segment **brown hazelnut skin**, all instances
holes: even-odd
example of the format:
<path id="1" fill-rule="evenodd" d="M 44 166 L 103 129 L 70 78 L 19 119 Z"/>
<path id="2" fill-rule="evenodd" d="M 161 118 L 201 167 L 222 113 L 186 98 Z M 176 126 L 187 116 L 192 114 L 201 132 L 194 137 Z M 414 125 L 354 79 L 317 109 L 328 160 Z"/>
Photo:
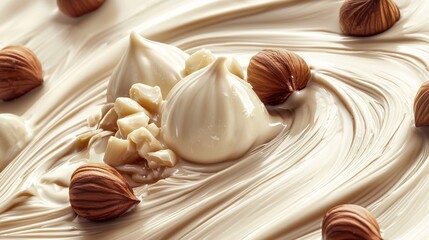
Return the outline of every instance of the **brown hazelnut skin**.
<path id="1" fill-rule="evenodd" d="M 114 168 L 104 163 L 90 163 L 81 166 L 75 170 L 71 177 L 69 189 L 69 198 L 70 204 L 75 213 L 82 217 L 92 221 L 102 221 L 112 219 L 121 215 L 140 202 L 140 200 L 135 196 L 131 187 L 123 176 Z"/>
<path id="2" fill-rule="evenodd" d="M 400 18 L 400 13 L 399 9 L 393 0 L 345 0 L 340 10 L 340 24 L 341 30 L 345 35 L 362 37 L 375 35 L 384 32 L 393 26 Z"/>
<path id="3" fill-rule="evenodd" d="M 79 17 L 94 11 L 98 9 L 100 6 L 104 4 L 105 0 L 57 0 L 57 5 L 61 12 L 70 17 Z"/>
<path id="4" fill-rule="evenodd" d="M 252 57 L 247 70 L 248 78 L 248 82 L 252 85 L 253 89 L 263 103 L 267 105 L 276 105 L 285 102 L 291 94 L 295 91 L 301 90 L 305 88 L 311 76 L 311 72 L 309 67 L 305 61 L 298 55 L 290 51 L 283 49 L 265 49 Z"/>
<path id="5" fill-rule="evenodd" d="M 422 84 L 417 93 L 414 100 L 414 111 L 415 125 L 416 127 L 429 126 L 429 81 L 426 81 L 426 82 Z"/>
<path id="6" fill-rule="evenodd" d="M 334 207 L 327 212 L 323 220 L 322 229 L 323 240 L 346 240 L 350 239 L 359 240 L 382 240 L 379 226 L 374 216 L 366 209 L 358 205 L 350 204 L 345 204 Z"/>
<path id="7" fill-rule="evenodd" d="M 31 50 L 24 46 L 10 46 L 0 50 L 0 99 L 8 101 L 15 99 L 27 93 L 33 89 L 39 86 L 43 83 L 43 73 L 41 64 L 38 58 Z"/>

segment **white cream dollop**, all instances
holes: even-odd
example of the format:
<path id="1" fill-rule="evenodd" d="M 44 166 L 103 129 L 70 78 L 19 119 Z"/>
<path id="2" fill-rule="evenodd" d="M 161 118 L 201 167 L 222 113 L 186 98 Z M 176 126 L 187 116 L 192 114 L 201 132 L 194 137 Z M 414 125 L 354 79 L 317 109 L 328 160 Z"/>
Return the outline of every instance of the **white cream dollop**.
<path id="1" fill-rule="evenodd" d="M 30 137 L 29 129 L 24 121 L 21 117 L 11 114 L 0 114 L 0 172 L 13 160 L 24 147 L 27 143 Z"/>
<path id="2" fill-rule="evenodd" d="M 237 77 L 228 70 L 228 59 L 220 57 L 207 67 L 188 76 L 178 83 L 172 90 L 168 96 L 162 110 L 161 133 L 166 144 L 181 157 L 187 160 L 198 163 L 215 163 L 238 158 L 255 146 L 271 140 L 280 129 L 280 125 L 271 124 L 271 118 L 265 107 L 247 82 Z"/>
<path id="3" fill-rule="evenodd" d="M 113 73 L 108 86 L 107 93 L 107 102 L 114 102 L 115 98 L 127 96 L 132 85 L 136 83 L 143 83 L 152 86 L 160 86 L 164 99 L 171 89 L 183 76 L 183 70 L 185 67 L 185 61 L 190 55 L 173 46 L 148 40 L 133 31 L 130 36 L 130 41 L 128 49 Z"/>

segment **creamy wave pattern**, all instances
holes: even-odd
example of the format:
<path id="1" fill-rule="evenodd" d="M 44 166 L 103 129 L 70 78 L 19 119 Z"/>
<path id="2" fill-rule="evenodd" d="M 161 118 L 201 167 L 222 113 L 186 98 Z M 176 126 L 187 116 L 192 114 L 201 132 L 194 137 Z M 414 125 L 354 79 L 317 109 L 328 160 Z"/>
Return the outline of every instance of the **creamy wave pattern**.
<path id="1" fill-rule="evenodd" d="M 20 115 L 32 127 L 33 137 L 21 153 L 0 174 L 0 238 L 80 238 L 84 239 L 175 238 L 201 238 L 256 239 L 280 237 L 286 239 L 321 239 L 320 225 L 323 215 L 330 207 L 343 203 L 355 203 L 367 207 L 378 219 L 385 239 L 426 239 L 429 235 L 429 216 L 426 212 L 429 198 L 428 133 L 425 129 L 415 129 L 412 114 L 412 102 L 419 85 L 428 78 L 427 70 L 429 33 L 428 19 L 429 1 L 396 0 L 401 10 L 401 20 L 389 31 L 371 38 L 348 38 L 339 34 L 338 13 L 342 1 L 326 0 L 301 1 L 173 1 L 109 1 L 95 13 L 79 19 L 69 19 L 59 14 L 54 1 L 34 1 L 17 0 L 0 2 L 0 45 L 25 44 L 37 54 L 44 66 L 45 85 L 14 102 L 0 104 L 0 112 Z M 298 108 L 286 110 L 273 109 L 284 113 L 288 126 L 280 136 L 238 161 L 206 166 L 181 163 L 173 176 L 149 186 L 135 188 L 136 192 L 144 201 L 131 213 L 109 222 L 91 223 L 75 217 L 68 203 L 68 187 L 70 174 L 81 162 L 81 157 L 98 156 L 97 151 L 77 154 L 72 137 L 86 131 L 86 118 L 104 103 L 108 79 L 127 46 L 129 34 L 133 29 L 149 39 L 171 44 L 191 53 L 203 47 L 219 55 L 234 55 L 244 67 L 252 55 L 262 48 L 283 47 L 298 52 L 312 67 L 313 77 L 307 88 L 289 100 Z"/>

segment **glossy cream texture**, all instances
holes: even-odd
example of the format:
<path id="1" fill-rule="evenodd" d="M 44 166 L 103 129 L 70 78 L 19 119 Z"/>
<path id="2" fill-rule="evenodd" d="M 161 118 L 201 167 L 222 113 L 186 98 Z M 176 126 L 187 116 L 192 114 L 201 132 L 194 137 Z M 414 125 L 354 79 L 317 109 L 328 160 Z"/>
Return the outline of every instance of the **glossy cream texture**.
<path id="1" fill-rule="evenodd" d="M 421 83 L 428 79 L 429 1 L 396 0 L 401 12 L 401 19 L 388 32 L 369 38 L 353 38 L 342 36 L 339 31 L 338 14 L 342 1 L 331 0 L 259 1 L 109 1 L 94 13 L 78 19 L 69 19 L 58 12 L 54 1 L 0 1 L 0 47 L 12 44 L 25 44 L 37 54 L 43 65 L 46 83 L 15 102 L 0 103 L 0 112 L 18 115 L 27 121 L 34 136 L 17 157 L 10 162 L 0 174 L 0 238 L 103 239 L 169 238 L 176 239 L 321 239 L 320 227 L 324 213 L 334 205 L 353 202 L 368 208 L 378 220 L 385 239 L 427 239 L 429 235 L 429 217 L 426 206 L 429 200 L 428 131 L 414 128 L 412 109 L 414 96 Z M 71 173 L 88 158 L 95 162 L 100 156 L 104 145 L 95 143 L 89 151 L 77 152 L 73 137 L 87 131 L 85 120 L 105 103 L 108 81 L 128 46 L 130 34 L 133 30 L 148 39 L 173 45 L 190 54 L 202 48 L 208 49 L 217 55 L 234 56 L 244 68 L 253 54 L 266 47 L 284 47 L 301 55 L 312 68 L 312 78 L 305 90 L 293 95 L 287 104 L 269 110 L 282 115 L 287 126 L 278 137 L 237 160 L 213 165 L 203 165 L 180 161 L 175 172 L 169 178 L 150 185 L 133 188 L 142 201 L 132 212 L 112 221 L 93 224 L 75 216 L 68 202 L 68 186 Z"/>

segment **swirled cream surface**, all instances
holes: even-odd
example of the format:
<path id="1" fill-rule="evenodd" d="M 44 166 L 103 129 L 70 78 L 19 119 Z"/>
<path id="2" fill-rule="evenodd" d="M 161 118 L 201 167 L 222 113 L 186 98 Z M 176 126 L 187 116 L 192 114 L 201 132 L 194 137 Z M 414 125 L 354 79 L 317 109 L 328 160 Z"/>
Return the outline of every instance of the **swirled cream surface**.
<path id="1" fill-rule="evenodd" d="M 34 1 L 16 0 L 0 2 L 0 47 L 15 44 L 24 44 L 36 53 L 43 65 L 45 82 L 43 86 L 14 101 L 0 103 L 0 112 L 13 114 L 25 120 L 33 134 L 31 139 L 0 173 L 0 238 L 7 239 L 49 238 L 54 239 L 270 239 L 321 239 L 321 223 L 324 213 L 333 206 L 344 203 L 359 204 L 369 209 L 378 220 L 385 239 L 427 239 L 429 235 L 429 216 L 426 210 L 429 199 L 428 132 L 425 128 L 415 129 L 412 110 L 414 96 L 421 83 L 427 79 L 429 32 L 429 1 L 395 0 L 401 11 L 401 19 L 387 32 L 368 38 L 354 38 L 341 35 L 338 22 L 338 11 L 343 1 L 336 0 L 232 1 L 108 1 L 94 13 L 77 19 L 66 18 L 58 10 L 54 1 Z M 99 110 L 105 102 L 109 79 L 129 44 L 129 35 L 133 30 L 147 39 L 171 45 L 191 54 L 202 48 L 210 50 L 218 56 L 235 57 L 244 68 L 252 56 L 263 48 L 282 47 L 296 52 L 308 62 L 312 69 L 312 78 L 305 90 L 291 96 L 287 104 L 268 109 L 284 117 L 285 128 L 277 137 L 236 160 L 207 165 L 180 161 L 171 176 L 155 183 L 134 188 L 135 193 L 144 200 L 134 210 L 112 221 L 93 223 L 77 217 L 73 212 L 68 201 L 68 186 L 71 173 L 84 162 L 102 158 L 103 141 L 93 143 L 90 149 L 79 149 L 75 137 L 88 131 L 86 119 Z"/>

